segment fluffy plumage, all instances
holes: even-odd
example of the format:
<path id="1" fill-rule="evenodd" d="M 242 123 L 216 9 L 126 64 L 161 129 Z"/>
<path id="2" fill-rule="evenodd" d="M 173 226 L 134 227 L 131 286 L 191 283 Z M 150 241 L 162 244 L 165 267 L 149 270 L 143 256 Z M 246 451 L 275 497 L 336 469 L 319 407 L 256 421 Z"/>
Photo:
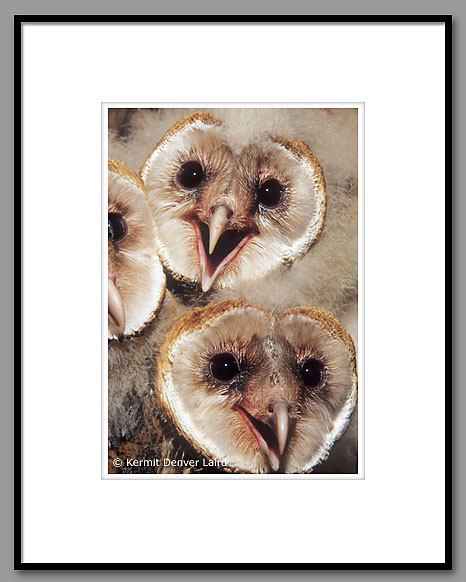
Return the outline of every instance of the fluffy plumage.
<path id="1" fill-rule="evenodd" d="M 144 411 L 153 390 L 153 379 L 154 361 L 157 349 L 163 339 L 166 328 L 181 312 L 179 305 L 167 291 L 163 305 L 159 311 L 156 319 L 151 321 L 144 329 L 139 336 L 127 338 L 122 342 L 115 341 L 109 342 L 108 351 L 108 420 L 109 442 L 110 447 L 114 448 L 121 442 L 132 438 L 136 432 L 144 426 Z"/>
<path id="2" fill-rule="evenodd" d="M 177 429 L 196 451 L 219 464 L 223 469 L 249 473 L 277 472 L 290 473 L 309 472 L 326 458 L 333 445 L 345 431 L 356 405 L 357 393 L 356 355 L 351 337 L 330 313 L 310 307 L 297 307 L 279 314 L 239 301 L 227 300 L 189 311 L 171 326 L 161 347 L 156 366 L 156 388 L 161 407 Z"/>

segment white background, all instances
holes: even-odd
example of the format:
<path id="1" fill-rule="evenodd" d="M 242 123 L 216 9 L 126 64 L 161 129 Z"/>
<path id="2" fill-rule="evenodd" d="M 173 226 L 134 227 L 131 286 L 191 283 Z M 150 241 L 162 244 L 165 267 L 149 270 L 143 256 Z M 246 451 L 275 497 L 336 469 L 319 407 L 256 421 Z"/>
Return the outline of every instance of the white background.
<path id="1" fill-rule="evenodd" d="M 23 290 L 23 560 L 34 562 L 444 562 L 444 104 L 444 29 L 443 25 L 244 25 L 204 26 L 24 25 L 24 31 Z M 101 480 L 100 436 L 101 432 L 100 257 L 101 193 L 101 102 L 145 102 L 365 102 L 365 481 L 331 481 L 117 481 Z"/>

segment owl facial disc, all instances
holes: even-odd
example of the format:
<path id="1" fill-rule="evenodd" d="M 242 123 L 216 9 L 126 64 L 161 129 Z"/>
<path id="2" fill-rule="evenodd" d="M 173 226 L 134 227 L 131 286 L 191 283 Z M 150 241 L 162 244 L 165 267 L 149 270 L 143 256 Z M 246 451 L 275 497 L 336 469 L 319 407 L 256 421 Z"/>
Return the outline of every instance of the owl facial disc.
<path id="1" fill-rule="evenodd" d="M 294 260 L 306 253 L 318 239 L 324 227 L 326 208 L 326 188 L 321 166 L 305 143 L 267 134 L 245 137 L 243 144 L 234 143 L 222 122 L 205 113 L 194 113 L 176 123 L 162 138 L 143 164 L 140 174 L 146 185 L 149 203 L 156 228 L 156 245 L 163 265 L 176 280 L 198 284 L 204 292 L 212 288 L 233 288 L 243 282 L 257 280 L 272 272 L 283 264 L 291 265 Z"/>
<path id="2" fill-rule="evenodd" d="M 154 240 L 154 227 L 146 197 L 144 184 L 138 175 L 122 162 L 109 158 L 108 163 L 108 339 L 121 341 L 126 337 L 138 334 L 155 316 L 163 299 L 165 291 L 165 277 L 162 266 L 156 252 Z"/>
<path id="3" fill-rule="evenodd" d="M 247 473 L 263 473 L 267 472 L 298 473 L 308 472 L 325 459 L 334 443 L 345 431 L 356 405 L 357 391 L 356 357 L 353 342 L 348 334 L 330 313 L 311 307 L 298 307 L 279 314 L 269 312 L 241 301 L 226 300 L 192 310 L 174 322 L 167 334 L 156 363 L 156 383 L 161 405 L 179 432 L 202 454 L 232 470 Z"/>

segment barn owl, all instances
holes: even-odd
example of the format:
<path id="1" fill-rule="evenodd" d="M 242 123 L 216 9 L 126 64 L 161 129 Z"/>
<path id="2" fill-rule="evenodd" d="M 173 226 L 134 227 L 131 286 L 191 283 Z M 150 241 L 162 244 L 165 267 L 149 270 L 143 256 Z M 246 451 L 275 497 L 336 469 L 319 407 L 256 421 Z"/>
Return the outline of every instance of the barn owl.
<path id="1" fill-rule="evenodd" d="M 258 141 L 237 145 L 227 138 L 222 123 L 209 114 L 194 113 L 177 122 L 162 138 L 147 159 L 140 172 L 147 188 L 149 202 L 156 227 L 157 246 L 164 266 L 178 280 L 199 283 L 205 293 L 213 286 L 234 287 L 237 280 L 249 282 L 273 271 L 281 264 L 290 264 L 298 257 L 306 253 L 319 236 L 324 226 L 326 207 L 325 180 L 319 163 L 305 143 L 277 135 L 265 135 Z"/>
<path id="2" fill-rule="evenodd" d="M 310 304 L 338 313 L 354 300 L 357 293 L 357 113 L 356 109 L 278 108 L 262 109 L 231 108 L 225 109 L 138 111 L 133 116 L 128 138 L 110 137 L 109 148 L 138 170 L 146 185 L 151 209 L 157 229 L 157 248 L 167 273 L 183 286 L 197 284 L 214 299 L 243 297 L 268 309 L 283 309 L 301 304 Z"/>
<path id="3" fill-rule="evenodd" d="M 295 307 L 279 314 L 239 300 L 225 300 L 189 311 L 175 321 L 168 331 L 157 358 L 155 383 L 161 409 L 194 451 L 200 452 L 209 463 L 226 471 L 249 473 L 307 473 L 328 457 L 331 448 L 346 430 L 356 406 L 357 394 L 357 377 L 355 349 L 351 337 L 330 313 L 311 307 Z"/>
<path id="4" fill-rule="evenodd" d="M 109 420 L 109 439 L 112 447 L 121 439 L 130 437 L 140 421 L 143 399 L 150 389 L 150 378 L 154 347 L 163 335 L 163 328 L 176 308 L 173 299 L 165 295 L 165 276 L 154 247 L 154 228 L 146 198 L 145 186 L 139 176 L 122 162 L 108 158 L 108 340 Z M 164 309 L 160 309 L 165 296 Z"/>

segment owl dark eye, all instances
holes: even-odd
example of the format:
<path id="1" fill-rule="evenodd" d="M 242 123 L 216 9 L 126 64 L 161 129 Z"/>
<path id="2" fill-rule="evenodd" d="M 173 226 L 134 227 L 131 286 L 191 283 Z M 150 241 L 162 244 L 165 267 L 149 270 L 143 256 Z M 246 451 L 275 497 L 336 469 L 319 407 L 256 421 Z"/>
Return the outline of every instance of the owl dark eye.
<path id="1" fill-rule="evenodd" d="M 199 162 L 195 161 L 191 161 L 182 165 L 181 169 L 178 175 L 178 180 L 181 185 L 182 186 L 187 189 L 194 189 L 198 187 L 201 183 L 204 177 L 204 171 L 202 166 Z"/>
<path id="2" fill-rule="evenodd" d="M 260 185 L 257 191 L 257 201 L 263 206 L 269 208 L 275 207 L 281 202 L 283 194 L 283 188 L 279 181 L 275 179 L 268 179 Z"/>
<path id="3" fill-rule="evenodd" d="M 210 372 L 214 378 L 222 382 L 229 382 L 235 378 L 240 372 L 238 362 L 233 354 L 227 352 L 223 353 L 217 354 L 210 359 Z"/>
<path id="4" fill-rule="evenodd" d="M 323 370 L 324 366 L 318 359 L 310 358 L 305 360 L 300 364 L 299 371 L 300 376 L 305 386 L 309 388 L 315 388 L 319 386 L 322 382 L 323 376 Z"/>
<path id="5" fill-rule="evenodd" d="M 108 213 L 108 235 L 112 242 L 118 242 L 122 241 L 125 237 L 127 233 L 127 225 L 126 221 L 123 216 L 119 213 Z"/>

